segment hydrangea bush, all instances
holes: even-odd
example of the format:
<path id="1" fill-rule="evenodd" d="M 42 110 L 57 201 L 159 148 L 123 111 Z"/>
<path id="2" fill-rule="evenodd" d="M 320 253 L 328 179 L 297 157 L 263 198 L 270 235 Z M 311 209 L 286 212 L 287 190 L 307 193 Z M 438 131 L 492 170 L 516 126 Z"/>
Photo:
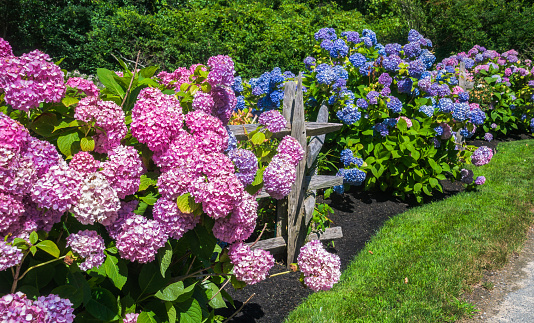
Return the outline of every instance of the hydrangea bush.
<path id="1" fill-rule="evenodd" d="M 225 307 L 229 296 L 220 286 L 229 280 L 236 289 L 265 279 L 274 263 L 272 255 L 244 243 L 255 229 L 258 207 L 256 196 L 262 188 L 276 199 L 287 195 L 295 178 L 295 167 L 305 154 L 301 146 L 289 135 L 279 142 L 270 139 L 273 133 L 285 128 L 285 120 L 276 110 L 260 116 L 261 127 L 248 134 L 248 141 L 238 143 L 226 125 L 239 101 L 232 87 L 236 82 L 233 62 L 229 56 L 212 56 L 205 65 L 199 64 L 156 75 L 157 67 L 129 70 L 122 61 L 123 71 L 97 70 L 101 88 L 88 80 L 76 77 L 65 79 L 66 74 L 44 54 L 37 51 L 18 57 L 14 56 L 6 42 L 0 39 L 0 197 L 0 316 L 2 321 L 62 322 L 83 321 L 155 322 L 166 321 L 219 322 L 222 318 L 214 314 L 215 309 Z M 309 269 L 333 281 L 337 281 L 338 273 L 324 267 L 316 268 Z"/>

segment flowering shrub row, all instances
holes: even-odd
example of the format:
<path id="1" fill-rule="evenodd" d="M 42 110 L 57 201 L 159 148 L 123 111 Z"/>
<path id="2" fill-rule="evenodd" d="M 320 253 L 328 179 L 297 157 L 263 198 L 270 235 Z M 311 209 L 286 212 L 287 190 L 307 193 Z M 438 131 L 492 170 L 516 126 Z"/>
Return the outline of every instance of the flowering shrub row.
<path id="1" fill-rule="evenodd" d="M 265 279 L 274 263 L 273 255 L 245 244 L 255 228 L 258 204 L 255 197 L 261 188 L 278 200 L 288 194 L 295 179 L 295 168 L 305 153 L 294 137 L 286 136 L 278 143 L 270 137 L 287 126 L 285 119 L 276 111 L 267 112 L 258 118 L 262 126 L 250 133 L 248 142 L 238 143 L 227 125 L 238 101 L 232 88 L 235 73 L 233 62 L 229 56 L 212 56 L 205 65 L 199 64 L 156 75 L 156 66 L 130 71 L 122 61 L 124 71 L 96 70 L 102 88 L 83 78 L 64 79 L 64 73 L 46 54 L 36 51 L 15 57 L 8 43 L 0 39 L 0 235 L 0 317 L 3 322 L 72 322 L 75 317 L 84 320 L 136 322 L 174 321 L 215 322 L 223 319 L 213 313 L 215 309 L 226 306 L 224 299 L 231 300 L 220 286 L 229 280 L 236 289 Z M 308 286 L 314 290 L 328 290 L 339 278 L 339 257 L 328 254 L 318 246 L 299 257 Z"/>

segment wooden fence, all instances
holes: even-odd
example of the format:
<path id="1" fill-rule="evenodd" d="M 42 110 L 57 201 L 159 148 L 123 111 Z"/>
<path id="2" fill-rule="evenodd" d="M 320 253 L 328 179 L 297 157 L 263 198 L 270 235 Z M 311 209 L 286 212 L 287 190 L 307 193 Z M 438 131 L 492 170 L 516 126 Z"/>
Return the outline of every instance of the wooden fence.
<path id="1" fill-rule="evenodd" d="M 330 240 L 343 237 L 341 227 L 328 228 L 324 233 L 305 236 L 315 207 L 315 190 L 343 184 L 343 177 L 317 175 L 317 157 L 323 145 L 326 133 L 334 132 L 342 129 L 342 124 L 336 123 L 328 123 L 328 108 L 323 105 L 320 110 L 316 122 L 305 122 L 302 82 L 302 74 L 300 74 L 296 82 L 289 82 L 285 84 L 284 93 L 283 109 L 282 113 L 288 122 L 287 128 L 272 137 L 281 138 L 286 135 L 296 138 L 302 147 L 307 147 L 304 157 L 297 166 L 297 173 L 296 180 L 292 187 L 291 191 L 287 197 L 277 202 L 277 224 L 276 237 L 260 241 L 252 247 L 268 250 L 274 254 L 280 254 L 287 250 L 287 265 L 296 262 L 299 250 L 307 241 L 315 239 Z M 257 123 L 247 125 L 231 125 L 230 129 L 239 141 L 248 139 L 244 131 L 251 132 L 257 128 Z M 264 198 L 270 196 L 262 190 L 257 198 Z M 311 137 L 308 144 L 307 137 Z"/>

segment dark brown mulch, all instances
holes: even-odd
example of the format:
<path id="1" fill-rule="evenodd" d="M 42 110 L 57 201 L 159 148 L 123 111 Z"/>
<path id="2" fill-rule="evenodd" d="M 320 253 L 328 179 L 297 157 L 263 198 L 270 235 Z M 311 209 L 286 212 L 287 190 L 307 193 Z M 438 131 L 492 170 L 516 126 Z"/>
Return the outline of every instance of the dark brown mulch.
<path id="1" fill-rule="evenodd" d="M 354 187 L 342 196 L 334 194 L 323 202 L 329 204 L 335 211 L 331 218 L 334 222 L 333 226 L 341 226 L 343 231 L 343 238 L 335 240 L 335 247 L 329 246 L 328 251 L 335 253 L 340 257 L 342 270 L 344 270 L 353 258 L 364 248 L 365 244 L 381 227 L 386 220 L 417 204 L 399 200 L 386 193 L 378 192 L 365 192 L 362 188 Z M 254 285 L 248 286 L 240 290 L 234 290 L 231 286 L 226 289 L 234 299 L 236 310 L 230 306 L 226 309 L 216 312 L 227 317 L 232 315 L 252 294 L 256 294 L 230 322 L 234 323 L 267 322 L 279 323 L 312 292 L 302 286 L 298 280 L 300 273 L 297 272 L 274 277 Z M 458 182 L 442 181 L 444 193 L 437 193 L 427 201 L 436 201 L 444 199 L 463 190 L 462 184 Z M 474 140 L 468 143 L 477 146 L 484 145 L 494 149 L 499 142 L 532 138 L 526 134 L 502 140 L 496 140 L 489 142 L 482 140 Z M 270 274 L 287 271 L 284 263 L 278 263 L 271 269 Z"/>

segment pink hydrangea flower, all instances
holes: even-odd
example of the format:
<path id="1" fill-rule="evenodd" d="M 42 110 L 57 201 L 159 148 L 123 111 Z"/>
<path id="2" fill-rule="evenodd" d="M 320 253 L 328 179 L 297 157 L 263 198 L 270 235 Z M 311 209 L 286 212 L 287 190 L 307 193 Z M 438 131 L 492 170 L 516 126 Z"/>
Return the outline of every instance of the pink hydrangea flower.
<path id="1" fill-rule="evenodd" d="M 189 78 L 193 73 L 188 69 L 184 67 L 178 67 L 174 72 L 170 73 L 164 71 L 160 72 L 157 76 L 161 80 L 161 84 L 164 84 L 167 88 L 172 88 L 176 91 L 179 91 L 182 84 L 190 82 Z"/>
<path id="2" fill-rule="evenodd" d="M 7 243 L 0 239 L 0 272 L 12 267 L 19 265 L 22 262 L 23 254 L 21 250 Z"/>
<path id="3" fill-rule="evenodd" d="M 229 136 L 223 124 L 220 120 L 213 116 L 197 110 L 190 112 L 186 115 L 185 120 L 187 126 L 193 136 L 198 148 L 202 150 L 204 153 L 221 152 L 225 150 L 228 146 Z"/>
<path id="4" fill-rule="evenodd" d="M 76 107 L 74 117 L 79 120 L 89 123 L 95 122 L 94 125 L 104 130 L 97 129 L 94 137 L 95 141 L 95 151 L 99 153 L 105 153 L 116 148 L 120 145 L 120 141 L 124 138 L 128 131 L 125 122 L 125 116 L 121 107 L 111 101 L 103 101 L 96 97 L 88 97 L 81 99 Z"/>
<path id="5" fill-rule="evenodd" d="M 76 219 L 81 223 L 86 225 L 93 224 L 96 222 L 106 225 L 113 223 L 118 215 L 117 212 L 121 207 L 117 192 L 112 188 L 104 175 L 100 173 L 97 172 L 86 175 L 80 189 L 80 196 L 76 204 L 72 209 L 72 211 Z"/>
<path id="6" fill-rule="evenodd" d="M 138 313 L 129 313 L 127 314 L 126 314 L 123 320 L 123 323 L 136 323 L 139 315 Z"/>
<path id="7" fill-rule="evenodd" d="M 178 100 L 173 95 L 166 95 L 156 88 L 145 88 L 140 93 L 132 111 L 132 117 L 131 132 L 134 137 L 138 139 L 140 143 L 145 143 L 151 151 L 162 151 L 166 150 L 171 139 L 175 137 L 182 129 L 183 117 L 181 108 Z"/>
<path id="8" fill-rule="evenodd" d="M 192 104 L 193 109 L 202 111 L 206 113 L 211 114 L 213 108 L 215 104 L 213 97 L 208 93 L 202 92 L 203 91 L 199 91 L 195 93 L 195 95 Z"/>
<path id="9" fill-rule="evenodd" d="M 243 197 L 239 203 L 234 208 L 230 216 L 216 220 L 213 229 L 214 236 L 218 239 L 225 242 L 230 243 L 238 241 L 243 241 L 249 238 L 255 229 L 256 224 L 258 203 L 254 197 L 244 191 Z"/>
<path id="10" fill-rule="evenodd" d="M 0 322 L 16 322 L 14 323 L 22 322 L 32 322 L 43 323 L 45 322 L 46 310 L 39 306 L 34 304 L 31 300 L 27 299 L 26 295 L 21 292 L 17 292 L 13 294 L 7 294 L 0 298 Z"/>
<path id="11" fill-rule="evenodd" d="M 493 156 L 493 152 L 492 149 L 491 149 L 486 146 L 481 146 L 472 154 L 471 159 L 472 163 L 476 166 L 481 166 L 486 164 L 490 162 Z"/>
<path id="12" fill-rule="evenodd" d="M 296 171 L 295 166 L 291 163 L 292 157 L 286 154 L 277 154 L 266 168 L 263 174 L 264 188 L 267 193 L 272 197 L 276 199 L 281 199 L 288 195 L 294 182 L 296 179 Z"/>
<path id="13" fill-rule="evenodd" d="M 69 235 L 66 240 L 67 246 L 71 247 L 72 251 L 86 260 L 78 266 L 83 272 L 95 267 L 99 267 L 103 264 L 106 257 L 104 253 L 105 246 L 104 241 L 100 235 L 96 231 L 90 230 L 83 230 Z"/>
<path id="14" fill-rule="evenodd" d="M 122 145 L 109 152 L 109 160 L 101 164 L 102 168 L 102 173 L 116 192 L 119 198 L 122 199 L 129 195 L 134 194 L 139 188 L 141 175 L 144 174 L 145 170 L 141 159 L 137 150 L 131 146 L 122 146 Z"/>
<path id="15" fill-rule="evenodd" d="M 401 118 L 405 120 L 407 124 L 407 128 L 409 128 L 413 125 L 411 119 L 408 118 L 404 116 L 401 116 L 397 118 L 397 120 L 401 119 Z"/>
<path id="16" fill-rule="evenodd" d="M 260 124 L 265 125 L 270 132 L 275 133 L 282 131 L 286 127 L 287 121 L 284 117 L 279 111 L 275 110 L 271 110 L 262 113 L 259 118 L 258 121 Z"/>
<path id="17" fill-rule="evenodd" d="M 93 96 L 98 97 L 99 95 L 99 90 L 98 88 L 93 82 L 80 77 L 73 77 L 68 79 L 66 85 L 72 88 L 76 88 L 84 93 L 88 96 Z"/>
<path id="18" fill-rule="evenodd" d="M 19 154 L 26 144 L 30 139 L 30 135 L 27 129 L 23 125 L 0 112 L 0 169 L 5 169 L 9 167 L 15 156 Z"/>
<path id="19" fill-rule="evenodd" d="M 219 177 L 210 179 L 209 182 L 201 183 L 195 183 L 192 188 L 191 191 L 196 203 L 202 203 L 203 211 L 209 216 L 215 219 L 226 217 L 231 212 L 235 205 L 241 198 L 244 191 L 243 184 L 234 176 Z"/>
<path id="20" fill-rule="evenodd" d="M 128 217 L 122 225 L 116 240 L 116 246 L 119 251 L 120 256 L 133 262 L 146 263 L 153 261 L 159 248 L 163 247 L 167 241 L 168 237 L 161 225 L 155 220 L 150 220 L 142 216 L 133 213 L 130 217 Z"/>
<path id="21" fill-rule="evenodd" d="M 299 142 L 294 138 L 288 135 L 282 139 L 276 151 L 280 154 L 286 154 L 290 156 L 290 157 L 287 161 L 295 166 L 301 161 L 304 156 L 304 151 Z"/>
<path id="22" fill-rule="evenodd" d="M 13 56 L 12 48 L 8 42 L 2 38 L 0 36 L 0 58 Z"/>
<path id="23" fill-rule="evenodd" d="M 81 151 L 73 155 L 73 156 L 69 163 L 69 167 L 74 170 L 83 175 L 84 175 L 96 172 L 100 167 L 100 161 L 94 159 L 93 154 L 92 156 L 89 152 Z"/>
<path id="24" fill-rule="evenodd" d="M 159 222 L 164 232 L 176 240 L 180 239 L 184 234 L 186 232 L 194 228 L 200 222 L 200 216 L 195 216 L 192 214 L 184 214 L 179 210 L 175 199 L 171 200 L 160 198 L 155 204 L 153 210 L 153 216 L 155 220 Z"/>
<path id="25" fill-rule="evenodd" d="M 324 248 L 322 244 L 319 240 L 313 240 L 301 248 L 297 261 L 300 270 L 304 275 L 304 284 L 314 291 L 327 290 L 331 289 L 334 284 L 338 282 L 341 274 L 340 267 L 340 261 L 339 256 L 328 253 Z"/>
<path id="26" fill-rule="evenodd" d="M 267 277 L 269 271 L 274 264 L 274 258 L 269 252 L 259 249 L 251 250 L 249 246 L 246 245 L 242 242 L 232 244 L 229 248 L 229 252 L 228 255 L 234 267 L 233 271 L 237 279 L 251 285 L 259 282 L 263 280 Z"/>

